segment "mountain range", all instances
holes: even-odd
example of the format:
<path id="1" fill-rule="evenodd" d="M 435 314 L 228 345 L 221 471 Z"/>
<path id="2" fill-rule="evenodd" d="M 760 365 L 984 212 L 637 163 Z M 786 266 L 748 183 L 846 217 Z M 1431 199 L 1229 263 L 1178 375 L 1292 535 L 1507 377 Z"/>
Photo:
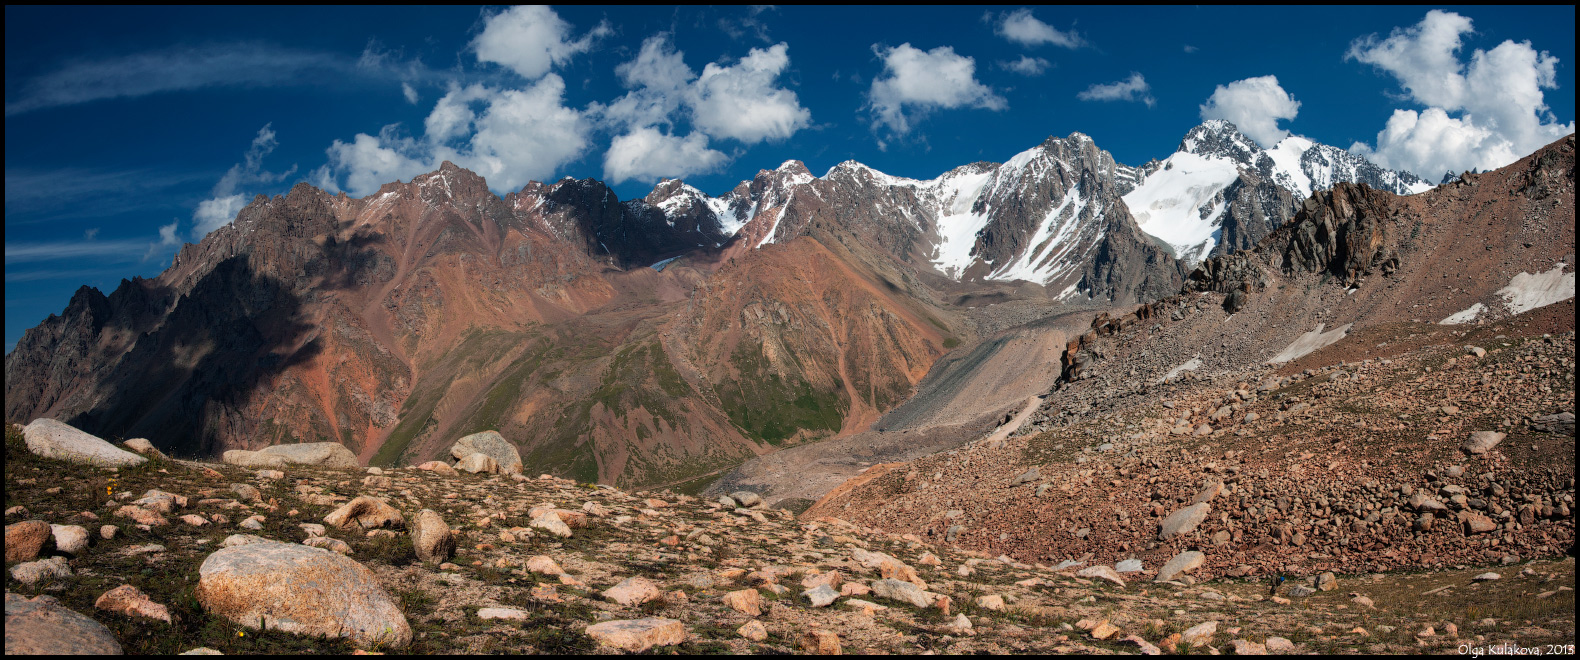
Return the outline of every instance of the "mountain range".
<path id="1" fill-rule="evenodd" d="M 1403 195 L 1430 187 L 1420 180 L 1295 136 L 1264 150 L 1223 121 L 1194 128 L 1171 157 L 1135 168 L 1118 163 L 1084 134 L 1050 139 L 1001 163 L 972 162 L 925 181 L 891 176 L 855 162 L 840 163 L 819 178 L 792 160 L 714 198 L 680 181 L 662 180 L 645 198 L 620 201 L 607 185 L 591 179 L 533 183 L 500 198 L 476 175 L 452 164 L 357 199 L 299 184 L 284 196 L 255 198 L 230 224 L 182 250 L 158 278 L 125 280 L 109 296 L 84 286 L 63 310 L 27 332 L 6 359 L 6 417 L 14 422 L 54 416 L 103 437 L 147 437 L 164 451 L 191 457 L 322 438 L 342 442 L 370 465 L 406 464 L 439 456 L 460 434 L 497 428 L 542 469 L 589 481 L 631 485 L 700 483 L 750 457 L 829 437 L 857 434 L 910 397 L 941 357 L 1030 318 L 1164 298 L 1179 291 L 1201 260 L 1245 249 L 1292 219 L 1310 193 L 1348 180 Z"/>

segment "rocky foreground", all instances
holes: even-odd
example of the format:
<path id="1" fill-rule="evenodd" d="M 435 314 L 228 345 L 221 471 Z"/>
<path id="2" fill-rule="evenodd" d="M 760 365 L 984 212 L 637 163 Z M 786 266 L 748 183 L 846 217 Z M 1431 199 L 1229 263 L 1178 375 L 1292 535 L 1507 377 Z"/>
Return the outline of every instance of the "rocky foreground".
<path id="1" fill-rule="evenodd" d="M 415 653 L 717 652 L 904 653 L 1417 652 L 1508 642 L 1522 646 L 1573 641 L 1574 629 L 1574 558 L 1513 561 L 1494 567 L 1451 566 L 1425 573 L 1314 574 L 1271 588 L 1268 579 L 1209 578 L 1199 554 L 1181 553 L 1162 566 L 1030 563 L 851 524 L 832 516 L 800 521 L 746 493 L 711 501 L 663 492 L 639 494 L 545 476 L 534 478 L 475 457 L 486 445 L 456 451 L 460 472 L 444 461 L 395 470 L 331 468 L 333 453 L 300 450 L 293 461 L 261 468 L 170 461 L 137 439 L 118 449 L 52 424 L 6 430 L 6 652 L 68 653 L 274 653 L 380 651 Z M 107 456 L 124 461 L 118 466 L 86 463 Z M 48 444 L 53 459 L 35 454 Z"/>

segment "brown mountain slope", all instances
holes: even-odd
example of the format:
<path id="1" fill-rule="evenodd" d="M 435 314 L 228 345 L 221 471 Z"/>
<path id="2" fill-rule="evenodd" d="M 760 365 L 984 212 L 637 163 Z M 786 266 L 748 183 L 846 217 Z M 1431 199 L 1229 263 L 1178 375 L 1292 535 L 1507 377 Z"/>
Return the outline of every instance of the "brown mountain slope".
<path id="1" fill-rule="evenodd" d="M 1574 141 L 1572 136 L 1502 169 L 1408 198 L 1347 184 L 1309 199 L 1296 217 L 1249 252 L 1207 261 L 1182 295 L 1116 317 L 1102 316 L 1065 352 L 1066 380 L 1020 433 L 1003 444 L 981 442 L 883 470 L 821 501 L 804 515 L 829 515 L 1028 560 L 1112 562 L 1139 557 L 1149 571 L 1185 549 L 1205 552 L 1205 574 L 1305 574 L 1324 570 L 1355 571 L 1562 553 L 1573 544 L 1573 432 L 1574 392 L 1573 279 L 1567 300 L 1512 316 L 1506 287 L 1535 273 L 1574 277 Z M 1211 507 L 1204 520 L 1178 536 L 1159 538 L 1164 516 L 1202 501 Z M 1506 433 L 1505 442 L 1482 455 L 1460 449 L 1476 430 Z M 1437 321 L 1479 302 L 1487 309 L 1477 322 L 1445 326 Z M 1313 342 L 1319 322 L 1334 344 Z M 1315 352 L 1289 351 L 1297 343 Z"/>

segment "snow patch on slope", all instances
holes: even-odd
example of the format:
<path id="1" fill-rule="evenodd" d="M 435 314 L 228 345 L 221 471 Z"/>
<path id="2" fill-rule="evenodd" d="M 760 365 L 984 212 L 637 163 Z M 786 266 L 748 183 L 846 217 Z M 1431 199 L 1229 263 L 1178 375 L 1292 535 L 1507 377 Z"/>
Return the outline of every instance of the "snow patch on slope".
<path id="1" fill-rule="evenodd" d="M 1181 260 L 1194 263 L 1207 255 L 1216 243 L 1224 204 L 1213 202 L 1216 196 L 1239 177 L 1239 170 L 1233 162 L 1225 159 L 1208 158 L 1182 151 L 1171 155 L 1160 168 L 1129 193 L 1122 198 L 1143 231 L 1169 244 Z M 1204 214 L 1203 206 L 1212 205 Z"/>
<path id="2" fill-rule="evenodd" d="M 1564 273 L 1565 264 L 1560 262 L 1552 270 L 1534 275 L 1522 272 L 1515 275 L 1509 285 L 1499 290 L 1497 294 L 1505 299 L 1506 305 L 1512 314 L 1518 314 L 1575 297 L 1576 293 L 1576 280 L 1574 272 Z"/>

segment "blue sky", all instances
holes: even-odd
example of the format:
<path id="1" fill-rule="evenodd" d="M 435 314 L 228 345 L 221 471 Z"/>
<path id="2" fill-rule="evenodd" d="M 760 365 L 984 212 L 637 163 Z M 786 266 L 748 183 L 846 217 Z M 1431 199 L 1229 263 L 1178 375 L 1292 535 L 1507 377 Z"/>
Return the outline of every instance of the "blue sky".
<path id="1" fill-rule="evenodd" d="M 301 180 L 356 195 L 427 170 L 446 157 L 487 176 L 496 193 L 519 188 L 527 180 L 594 177 L 610 182 L 622 199 L 644 195 L 658 176 L 682 178 L 712 195 L 793 157 L 818 174 L 850 158 L 892 174 L 924 179 L 976 160 L 1002 161 L 1051 135 L 1088 134 L 1123 163 L 1135 165 L 1170 154 L 1187 130 L 1209 116 L 1229 118 L 1265 144 L 1291 131 L 1436 180 L 1446 168 L 1498 167 L 1574 129 L 1574 7 L 1114 8 L 1010 8 L 995 8 L 361 8 L 6 8 L 6 347 L 50 313 L 60 311 L 78 285 L 112 290 L 122 277 L 160 273 L 183 241 L 195 242 L 257 194 L 280 194 Z"/>

